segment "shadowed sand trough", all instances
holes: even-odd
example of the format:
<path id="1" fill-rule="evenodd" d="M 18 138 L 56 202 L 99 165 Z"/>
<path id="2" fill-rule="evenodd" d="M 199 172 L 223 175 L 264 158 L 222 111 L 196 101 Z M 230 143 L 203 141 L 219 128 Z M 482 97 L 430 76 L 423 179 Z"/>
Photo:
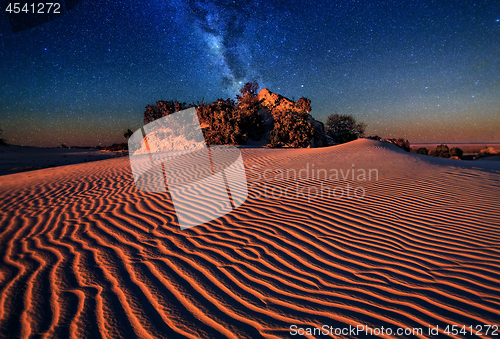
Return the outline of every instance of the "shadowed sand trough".
<path id="1" fill-rule="evenodd" d="M 172 203 L 167 194 L 139 192 L 134 185 L 128 157 L 9 175 L 0 177 L 0 336 L 55 338 L 223 338 L 291 337 L 290 326 L 310 328 L 326 325 L 340 328 L 362 324 L 375 328 L 422 328 L 426 338 L 428 325 L 439 326 L 441 331 L 449 324 L 471 325 L 500 324 L 500 164 L 495 162 L 468 162 L 433 158 L 407 153 L 390 144 L 369 140 L 359 140 L 348 144 L 320 149 L 242 149 L 249 185 L 248 199 L 240 208 L 210 223 L 183 231 L 179 229 Z M 313 163 L 316 170 L 376 169 L 379 177 L 363 181 L 349 176 L 335 180 L 310 175 L 298 180 L 279 178 L 280 169 L 311 169 Z M 348 185 L 364 188 L 363 198 L 327 196 L 336 188 Z"/>

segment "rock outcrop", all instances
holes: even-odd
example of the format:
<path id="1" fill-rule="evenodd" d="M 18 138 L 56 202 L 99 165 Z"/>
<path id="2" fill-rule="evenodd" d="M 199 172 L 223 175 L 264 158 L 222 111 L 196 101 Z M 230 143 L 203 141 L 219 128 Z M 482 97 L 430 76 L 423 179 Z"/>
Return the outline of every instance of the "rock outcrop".
<path id="1" fill-rule="evenodd" d="M 310 113 L 310 102 L 303 101 L 295 102 L 287 98 L 276 93 L 273 93 L 265 88 L 259 91 L 258 98 L 261 103 L 262 108 L 259 112 L 264 119 L 265 133 L 264 138 L 268 144 L 270 140 L 270 134 L 273 126 L 274 120 L 278 113 L 287 113 L 292 114 L 293 111 L 305 110 Z M 308 147 L 322 147 L 331 145 L 331 142 L 326 138 L 325 133 L 324 124 L 321 122 L 316 120 L 309 114 L 306 121 L 314 127 L 314 134 L 308 144 Z"/>

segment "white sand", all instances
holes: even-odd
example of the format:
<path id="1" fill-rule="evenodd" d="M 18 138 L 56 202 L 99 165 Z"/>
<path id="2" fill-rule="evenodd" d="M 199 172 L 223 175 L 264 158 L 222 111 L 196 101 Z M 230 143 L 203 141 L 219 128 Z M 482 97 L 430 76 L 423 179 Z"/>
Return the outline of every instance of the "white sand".
<path id="1" fill-rule="evenodd" d="M 86 338 L 290 338 L 292 325 L 304 328 L 331 326 L 339 328 L 362 325 L 372 328 L 421 328 L 426 338 L 428 326 L 439 326 L 440 331 L 453 324 L 466 325 L 498 324 L 500 317 L 500 162 L 476 161 L 472 162 L 433 158 L 405 152 L 393 145 L 371 140 L 359 140 L 348 144 L 318 149 L 242 149 L 249 186 L 247 202 L 231 213 L 201 226 L 180 230 L 169 194 L 140 192 L 134 185 L 128 157 L 0 176 L 0 334 L 7 337 Z M 329 173 L 378 169 L 378 179 L 360 181 L 347 174 L 345 180 L 311 176 L 313 165 L 315 170 L 324 169 Z M 348 185 L 365 189 L 365 197 L 358 199 L 313 195 L 321 187 L 324 193 Z M 297 180 L 280 178 L 280 170 L 307 170 L 309 175 Z M 204 205 L 194 200 L 191 207 L 194 213 Z M 275 198 L 279 193 L 285 190 L 288 195 Z M 357 338 L 376 337 L 359 334 Z"/>

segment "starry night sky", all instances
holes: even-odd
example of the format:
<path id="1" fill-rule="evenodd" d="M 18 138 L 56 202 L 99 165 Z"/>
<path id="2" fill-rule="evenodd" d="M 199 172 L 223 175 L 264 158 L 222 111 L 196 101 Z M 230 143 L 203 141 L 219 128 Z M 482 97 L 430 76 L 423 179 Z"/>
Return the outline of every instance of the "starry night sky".
<path id="1" fill-rule="evenodd" d="M 5 12 L 0 13 L 0 127 L 8 143 L 35 146 L 109 145 L 115 142 L 124 142 L 123 133 L 129 128 L 135 130 L 141 126 L 145 106 L 161 99 L 192 102 L 234 97 L 242 83 L 253 80 L 275 92 L 297 101 L 302 95 L 312 100 L 312 115 L 323 122 L 330 113 L 351 114 L 368 125 L 367 134 L 389 137 L 404 137 L 412 142 L 500 142 L 500 4 L 499 0 L 483 1 L 408 1 L 270 1 L 264 2 L 175 0 L 171 1 L 99 1 L 81 0 L 75 8 L 56 19 L 37 27 L 13 33 Z"/>

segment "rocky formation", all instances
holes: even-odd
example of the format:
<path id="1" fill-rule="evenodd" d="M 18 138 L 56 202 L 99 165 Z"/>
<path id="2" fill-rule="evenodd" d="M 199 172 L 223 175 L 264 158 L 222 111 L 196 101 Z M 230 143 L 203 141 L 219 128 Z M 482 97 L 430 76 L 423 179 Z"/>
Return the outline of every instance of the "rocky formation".
<path id="1" fill-rule="evenodd" d="M 304 110 L 308 112 L 311 110 L 310 101 L 302 99 L 297 102 L 295 102 L 283 96 L 272 92 L 265 88 L 259 91 L 258 98 L 261 103 L 262 108 L 259 112 L 264 119 L 265 131 L 264 138 L 268 144 L 270 140 L 270 135 L 275 118 L 281 113 L 293 114 L 291 112 Z M 329 146 L 333 144 L 333 140 L 325 134 L 324 124 L 321 122 L 316 120 L 309 114 L 306 121 L 314 127 L 314 134 L 308 144 L 308 147 L 318 147 Z"/>

